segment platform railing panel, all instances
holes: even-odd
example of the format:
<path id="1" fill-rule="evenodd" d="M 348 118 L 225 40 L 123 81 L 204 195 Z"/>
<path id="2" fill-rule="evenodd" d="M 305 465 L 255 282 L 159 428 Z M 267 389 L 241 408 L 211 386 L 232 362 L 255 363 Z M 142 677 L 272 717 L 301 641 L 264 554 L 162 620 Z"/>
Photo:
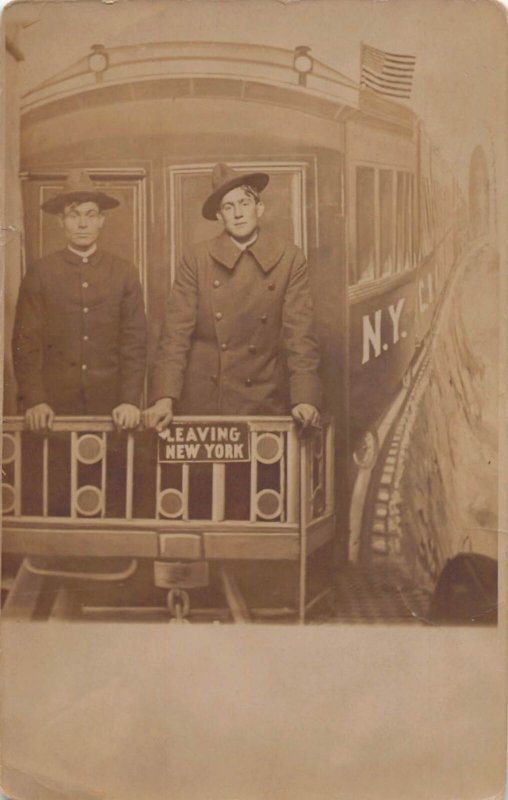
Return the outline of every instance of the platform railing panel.
<path id="1" fill-rule="evenodd" d="M 333 505 L 333 428 L 327 421 L 322 428 L 302 437 L 290 417 L 176 418 L 170 431 L 180 429 L 180 438 L 170 434 L 164 439 L 149 431 L 117 432 L 110 418 L 86 417 L 57 417 L 51 433 L 44 435 L 26 432 L 22 418 L 9 418 L 4 421 L 2 460 L 2 510 L 4 521 L 14 518 L 37 522 L 86 520 L 92 528 L 108 524 L 148 523 L 157 529 L 188 524 L 208 527 L 241 524 L 248 527 L 297 526 L 300 520 L 302 492 L 308 504 L 307 520 L 311 521 L 331 512 Z M 302 448 L 307 448 L 306 486 L 302 488 L 300 470 Z"/>

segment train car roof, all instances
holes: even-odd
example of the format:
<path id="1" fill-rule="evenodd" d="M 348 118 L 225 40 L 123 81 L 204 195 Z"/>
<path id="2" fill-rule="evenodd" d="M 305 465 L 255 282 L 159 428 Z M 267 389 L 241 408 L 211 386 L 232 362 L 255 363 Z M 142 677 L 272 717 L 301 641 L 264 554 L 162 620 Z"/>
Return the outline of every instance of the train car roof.
<path id="1" fill-rule="evenodd" d="M 301 47 L 291 50 L 261 45 L 205 42 L 163 42 L 107 48 L 98 44 L 68 67 L 29 91 L 22 98 L 21 111 L 24 124 L 83 107 L 83 96 L 87 95 L 89 104 L 132 99 L 143 99 L 152 97 L 221 96 L 281 105 L 338 121 L 352 117 L 367 118 L 411 131 L 418 118 L 411 109 L 364 88 L 340 72 L 315 59 L 309 48 Z"/>

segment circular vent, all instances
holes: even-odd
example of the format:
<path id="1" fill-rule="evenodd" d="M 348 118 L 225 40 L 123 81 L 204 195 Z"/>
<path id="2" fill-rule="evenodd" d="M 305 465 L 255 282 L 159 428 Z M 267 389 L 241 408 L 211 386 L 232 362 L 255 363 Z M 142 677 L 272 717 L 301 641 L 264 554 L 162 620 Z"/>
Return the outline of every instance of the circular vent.
<path id="1" fill-rule="evenodd" d="M 275 463 L 281 459 L 283 452 L 283 442 L 281 436 L 273 433 L 263 433 L 258 436 L 256 446 L 256 459 L 262 463 L 269 464 Z"/>
<path id="2" fill-rule="evenodd" d="M 269 489 L 266 489 L 259 492 L 256 499 L 257 511 L 257 515 L 262 518 L 269 520 L 274 519 L 280 516 L 282 504 L 280 494 L 273 490 Z"/>
<path id="3" fill-rule="evenodd" d="M 15 494 L 14 489 L 11 485 L 7 484 L 2 484 L 2 513 L 5 514 L 12 512 L 14 510 L 15 500 Z"/>
<path id="4" fill-rule="evenodd" d="M 15 442 L 13 436 L 6 433 L 2 435 L 2 463 L 9 463 L 13 461 L 15 456 Z"/>
<path id="5" fill-rule="evenodd" d="M 161 515 L 167 518 L 179 518 L 183 513 L 183 506 L 184 506 L 182 493 L 178 490 L 170 488 L 161 492 L 159 499 L 159 511 Z"/>
<path id="6" fill-rule="evenodd" d="M 76 498 L 76 506 L 78 513 L 79 513 L 85 516 L 94 516 L 102 509 L 102 492 L 96 486 L 83 486 L 78 490 Z"/>
<path id="7" fill-rule="evenodd" d="M 102 459 L 104 450 L 103 441 L 99 436 L 91 434 L 85 434 L 78 439 L 77 446 L 77 456 L 80 462 L 87 464 L 92 464 L 96 463 Z"/>

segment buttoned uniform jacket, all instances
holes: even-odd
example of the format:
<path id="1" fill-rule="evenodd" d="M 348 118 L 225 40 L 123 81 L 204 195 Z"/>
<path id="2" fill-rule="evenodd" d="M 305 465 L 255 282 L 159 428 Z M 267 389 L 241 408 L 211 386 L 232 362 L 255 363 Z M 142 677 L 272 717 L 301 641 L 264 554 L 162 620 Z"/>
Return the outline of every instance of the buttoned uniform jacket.
<path id="1" fill-rule="evenodd" d="M 81 257 L 67 248 L 40 259 L 29 268 L 21 284 L 16 311 L 13 340 L 13 358 L 19 398 L 25 409 L 44 402 L 48 403 L 57 414 L 109 414 L 120 403 L 139 405 L 143 388 L 146 363 L 146 321 L 141 286 L 134 266 L 111 253 L 98 249 L 89 257 Z"/>
<path id="2" fill-rule="evenodd" d="M 176 399 L 176 413 L 194 415 L 272 415 L 287 414 L 291 407 L 299 403 L 309 403 L 319 408 L 321 404 L 321 387 L 318 375 L 319 353 L 314 327 L 314 315 L 305 257 L 300 249 L 261 230 L 254 244 L 242 252 L 226 232 L 207 242 L 195 246 L 182 260 L 168 299 L 166 316 L 152 371 L 150 393 L 151 402 L 164 397 Z"/>

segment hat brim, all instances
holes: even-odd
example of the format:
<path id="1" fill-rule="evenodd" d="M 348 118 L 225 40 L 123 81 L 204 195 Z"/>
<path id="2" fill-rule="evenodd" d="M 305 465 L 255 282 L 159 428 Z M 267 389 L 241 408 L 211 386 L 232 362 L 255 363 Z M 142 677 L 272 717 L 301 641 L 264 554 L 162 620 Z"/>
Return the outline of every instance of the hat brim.
<path id="1" fill-rule="evenodd" d="M 48 213 L 55 214 L 61 213 L 66 205 L 78 202 L 95 202 L 101 211 L 114 208 L 120 205 L 120 201 L 102 192 L 96 192 L 78 191 L 76 192 L 61 193 L 44 202 L 41 206 L 42 210 Z"/>
<path id="2" fill-rule="evenodd" d="M 203 216 L 209 220 L 215 220 L 220 207 L 220 202 L 224 195 L 236 187 L 244 185 L 248 185 L 260 193 L 266 186 L 270 179 L 268 174 L 264 173 L 250 173 L 248 174 L 241 174 L 225 183 L 217 189 L 208 197 L 203 206 L 202 211 Z"/>

